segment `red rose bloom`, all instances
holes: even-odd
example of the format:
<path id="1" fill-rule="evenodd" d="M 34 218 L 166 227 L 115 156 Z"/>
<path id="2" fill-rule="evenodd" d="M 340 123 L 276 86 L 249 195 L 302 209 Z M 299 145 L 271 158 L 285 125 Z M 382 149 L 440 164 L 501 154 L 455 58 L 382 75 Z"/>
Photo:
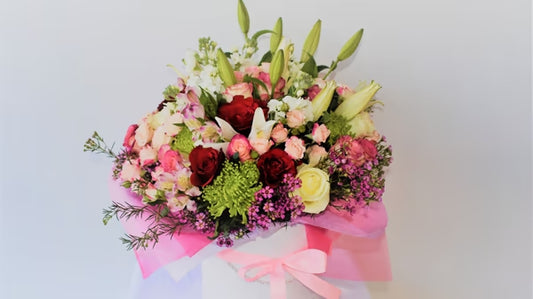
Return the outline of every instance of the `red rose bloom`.
<path id="1" fill-rule="evenodd" d="M 285 151 L 278 148 L 275 148 L 268 151 L 264 154 L 260 156 L 257 162 L 257 166 L 260 172 L 260 180 L 267 185 L 272 187 L 276 187 L 280 184 L 283 179 L 284 174 L 289 173 L 296 176 L 296 168 L 294 160 L 288 155 Z"/>
<path id="2" fill-rule="evenodd" d="M 251 98 L 253 97 L 244 98 L 244 96 L 238 95 L 234 96 L 232 102 L 220 105 L 217 112 L 217 116 L 223 119 L 229 123 L 236 131 L 246 136 L 249 134 L 253 119 L 255 111 L 258 107 L 262 108 L 266 119 L 268 111 L 268 108 L 266 108 L 266 104 L 262 101 Z"/>
<path id="3" fill-rule="evenodd" d="M 223 152 L 212 148 L 204 148 L 201 146 L 197 146 L 199 147 L 194 148 L 189 155 L 189 159 L 191 164 L 191 169 L 192 173 L 190 178 L 191 182 L 194 186 L 203 187 L 211 183 L 215 176 L 220 172 L 225 156 Z"/>

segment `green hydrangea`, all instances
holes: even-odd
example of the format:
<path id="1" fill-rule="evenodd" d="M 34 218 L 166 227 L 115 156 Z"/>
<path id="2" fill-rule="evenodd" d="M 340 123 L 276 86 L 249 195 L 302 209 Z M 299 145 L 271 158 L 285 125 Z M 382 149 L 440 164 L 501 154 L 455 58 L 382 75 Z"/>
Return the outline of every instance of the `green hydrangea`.
<path id="1" fill-rule="evenodd" d="M 212 184 L 205 187 L 202 194 L 203 198 L 208 204 L 208 208 L 210 213 L 213 217 L 218 218 L 227 210 L 231 218 L 240 216 L 243 224 L 247 224 L 247 213 L 249 208 L 255 199 L 254 194 L 263 187 L 259 182 L 259 171 L 256 165 L 252 162 L 238 163 L 225 161 L 221 172 L 216 178 Z"/>

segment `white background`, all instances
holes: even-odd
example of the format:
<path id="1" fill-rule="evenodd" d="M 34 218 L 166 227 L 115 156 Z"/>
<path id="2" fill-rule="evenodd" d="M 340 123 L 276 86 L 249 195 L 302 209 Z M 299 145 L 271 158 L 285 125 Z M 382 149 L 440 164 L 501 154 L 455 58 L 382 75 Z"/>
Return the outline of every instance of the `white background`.
<path id="1" fill-rule="evenodd" d="M 376 113 L 376 125 L 393 145 L 395 160 L 389 174 L 385 199 L 390 216 L 388 232 L 394 282 L 368 284 L 374 298 L 531 298 L 532 273 L 531 138 L 531 2 L 526 0 L 453 0 L 257 1 L 247 0 L 253 31 L 272 27 L 278 15 L 283 17 L 285 34 L 294 40 L 298 56 L 305 36 L 318 17 L 322 19 L 322 37 L 316 59 L 327 65 L 345 42 L 358 28 L 365 27 L 365 35 L 355 58 L 344 63 L 334 78 L 355 86 L 359 80 L 375 79 L 384 86 L 377 96 L 386 103 L 385 109 Z M 190 1 L 92 0 L 8 1 L 0 1 L 0 77 L 1 121 L 0 298 L 125 298 L 135 264 L 132 252 L 126 252 L 117 238 L 123 233 L 116 221 L 105 228 L 101 222 L 101 209 L 108 204 L 107 184 L 111 160 L 82 152 L 83 142 L 96 130 L 108 141 L 120 143 L 128 125 L 156 107 L 164 87 L 175 81 L 175 73 L 164 65 L 171 63 L 179 67 L 186 48 L 195 48 L 198 37 L 209 35 L 227 49 L 242 42 L 236 16 L 236 1 L 204 0 Z"/>

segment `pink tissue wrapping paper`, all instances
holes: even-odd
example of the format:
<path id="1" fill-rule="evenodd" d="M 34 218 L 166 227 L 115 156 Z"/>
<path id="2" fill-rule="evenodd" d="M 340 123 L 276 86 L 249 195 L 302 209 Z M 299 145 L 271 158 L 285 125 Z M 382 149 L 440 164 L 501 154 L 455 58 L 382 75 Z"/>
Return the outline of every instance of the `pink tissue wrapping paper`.
<path id="1" fill-rule="evenodd" d="M 387 221 L 387 215 L 383 204 L 375 203 L 369 207 L 360 210 L 353 216 L 330 209 L 318 217 L 303 217 L 298 222 L 306 225 L 306 232 L 308 247 L 322 250 L 328 254 L 327 269 L 323 276 L 340 279 L 363 281 L 388 281 L 392 278 L 385 232 Z M 212 242 L 206 235 L 196 232 L 186 232 L 182 231 L 179 235 L 159 237 L 159 241 L 155 247 L 150 246 L 146 249 L 134 250 L 142 273 L 145 278 L 161 267 L 187 256 L 191 257 Z M 112 200 L 121 203 L 129 203 L 133 205 L 143 205 L 139 196 L 121 186 L 119 182 L 110 179 L 109 186 Z M 139 234 L 146 230 L 146 223 L 142 217 L 128 220 L 120 219 L 127 234 Z"/>

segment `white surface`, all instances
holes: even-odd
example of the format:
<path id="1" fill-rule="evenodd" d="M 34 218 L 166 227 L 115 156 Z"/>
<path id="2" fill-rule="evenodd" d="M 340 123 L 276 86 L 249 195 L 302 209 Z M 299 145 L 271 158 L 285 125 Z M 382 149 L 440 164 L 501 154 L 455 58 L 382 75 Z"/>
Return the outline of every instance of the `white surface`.
<path id="1" fill-rule="evenodd" d="M 531 298 L 531 181 L 531 1 L 460 0 L 257 1 L 247 1 L 254 31 L 272 27 L 278 15 L 284 17 L 284 31 L 296 41 L 298 54 L 307 32 L 318 17 L 322 19 L 323 31 L 317 59 L 328 64 L 351 34 L 363 26 L 366 32 L 356 57 L 343 64 L 335 79 L 355 85 L 361 79 L 377 79 L 384 87 L 378 96 L 386 103 L 386 109 L 376 114 L 376 124 L 394 146 L 395 161 L 390 172 L 385 199 L 390 215 L 389 236 L 394 282 L 368 284 L 373 298 Z M 126 253 L 117 238 L 122 232 L 117 222 L 105 228 L 100 222 L 101 210 L 108 203 L 107 180 L 111 161 L 82 152 L 83 142 L 96 129 L 110 142 L 120 142 L 127 126 L 159 103 L 163 88 L 176 79 L 172 71 L 164 67 L 168 62 L 179 66 L 186 48 L 195 48 L 197 37 L 209 35 L 227 48 L 241 43 L 236 17 L 236 1 L 51 0 L 47 1 L 0 1 L 0 97 L 1 101 L 0 194 L 0 298 L 126 298 L 134 266 L 132 253 Z"/>

